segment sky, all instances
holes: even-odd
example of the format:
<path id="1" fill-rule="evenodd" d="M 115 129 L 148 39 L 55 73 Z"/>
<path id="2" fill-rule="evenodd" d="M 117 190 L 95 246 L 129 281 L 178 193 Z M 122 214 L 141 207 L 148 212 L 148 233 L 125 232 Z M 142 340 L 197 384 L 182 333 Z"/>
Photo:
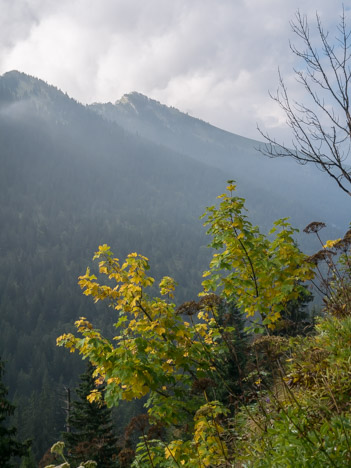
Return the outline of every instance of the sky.
<path id="1" fill-rule="evenodd" d="M 289 49 L 289 41 L 299 44 L 289 25 L 297 10 L 307 15 L 311 25 L 311 38 L 317 39 L 314 27 L 317 10 L 326 29 L 332 31 L 339 20 L 342 2 L 327 0 L 61 0 L 0 0 L 0 74 L 15 69 L 40 78 L 60 89 L 84 104 L 95 102 L 114 102 L 127 93 L 136 91 L 231 132 L 259 140 L 258 126 L 278 138 L 288 135 L 285 118 L 279 107 L 269 96 L 269 92 L 274 94 L 278 86 L 278 66 L 291 96 L 303 100 L 304 92 L 295 80 L 293 68 L 300 65 Z M 343 0 L 346 11 L 351 7 L 351 0 Z"/>

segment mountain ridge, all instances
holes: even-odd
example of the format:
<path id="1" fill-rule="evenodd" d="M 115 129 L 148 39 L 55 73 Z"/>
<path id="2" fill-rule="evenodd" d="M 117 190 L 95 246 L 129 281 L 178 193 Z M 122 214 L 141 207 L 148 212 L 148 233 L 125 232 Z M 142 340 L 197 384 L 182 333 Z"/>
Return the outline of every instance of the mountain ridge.
<path id="1" fill-rule="evenodd" d="M 252 195 L 252 190 L 272 191 L 274 197 L 287 199 L 298 206 L 303 199 L 305 205 L 311 204 L 311 217 L 316 216 L 341 228 L 345 228 L 344 215 L 340 207 L 344 197 L 333 182 L 328 177 L 311 166 L 300 166 L 287 158 L 271 159 L 262 155 L 258 150 L 263 143 L 225 131 L 199 119 L 189 116 L 174 108 L 166 106 L 137 92 L 125 95 L 114 103 L 94 104 L 89 106 L 106 120 L 115 123 L 130 132 L 183 154 L 202 162 L 225 171 L 230 179 L 236 180 L 243 196 L 249 200 Z M 279 217 L 290 216 L 290 212 L 284 213 L 282 209 L 277 215 Z M 250 186 L 250 190 L 241 190 L 243 185 Z M 305 226 L 299 225 L 300 230 Z"/>
<path id="2" fill-rule="evenodd" d="M 241 135 L 221 129 L 221 128 L 216 126 L 197 117 L 192 116 L 184 112 L 173 106 L 168 106 L 155 99 L 149 97 L 136 91 L 124 94 L 120 99 L 116 100 L 114 104 L 110 103 L 115 107 L 126 106 L 130 105 L 139 116 L 138 107 L 140 103 L 145 105 L 149 105 L 153 110 L 158 109 L 161 115 L 164 111 L 168 114 L 170 112 L 174 114 L 174 116 L 182 116 L 188 119 L 188 123 L 193 122 L 195 126 L 197 124 L 206 126 L 208 130 L 216 131 L 223 136 L 228 135 L 233 135 L 243 141 L 257 143 L 257 141 L 251 138 L 245 137 Z M 103 103 L 93 103 L 98 105 Z"/>
<path id="3" fill-rule="evenodd" d="M 344 230 L 343 214 L 338 207 L 342 202 L 342 196 L 325 174 L 320 174 L 313 166 L 300 166 L 286 158 L 274 160 L 265 157 L 257 152 L 261 142 L 228 132 L 201 120 L 190 116 L 173 107 L 167 106 L 136 91 L 126 94 L 113 103 L 83 105 L 55 87 L 42 80 L 18 71 L 10 71 L 0 77 L 0 112 L 5 112 L 8 104 L 12 101 L 12 117 L 18 113 L 20 104 L 24 106 L 20 111 L 27 116 L 41 118 L 68 126 L 72 124 L 76 126 L 79 119 L 89 120 L 92 132 L 96 126 L 103 128 L 97 116 L 101 117 L 110 124 L 116 124 L 107 131 L 118 134 L 122 139 L 127 133 L 138 137 L 138 141 L 145 139 L 152 143 L 220 170 L 227 175 L 226 179 L 235 179 L 238 183 L 239 191 L 249 202 L 253 191 L 268 191 L 275 197 L 284 199 L 287 204 L 296 203 L 298 206 L 303 198 L 305 206 L 311 205 L 311 212 L 315 212 L 317 216 Z M 277 217 L 290 216 L 290 213 L 277 210 Z M 5 92 L 11 87 L 10 100 Z"/>

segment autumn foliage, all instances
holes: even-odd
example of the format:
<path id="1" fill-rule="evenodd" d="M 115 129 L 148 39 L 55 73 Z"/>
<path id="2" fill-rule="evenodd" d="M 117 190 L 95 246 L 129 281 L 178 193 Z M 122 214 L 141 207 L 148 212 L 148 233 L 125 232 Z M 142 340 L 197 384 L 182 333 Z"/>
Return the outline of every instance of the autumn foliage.
<path id="1" fill-rule="evenodd" d="M 215 251 L 208 271 L 204 273 L 203 291 L 198 302 L 192 301 L 177 307 L 173 301 L 175 281 L 165 276 L 159 283 L 159 296 L 152 298 L 147 294 L 155 280 L 148 275 L 149 259 L 136 253 L 129 254 L 124 262 L 120 262 L 107 245 L 100 246 L 93 258 L 98 261 L 99 277 L 89 270 L 78 279 L 83 293 L 97 301 L 105 301 L 116 310 L 115 336 L 110 341 L 83 316 L 76 322 L 77 334 L 65 334 L 58 338 L 58 345 L 77 351 L 94 365 L 96 383 L 106 382 L 105 402 L 110 406 L 117 406 L 121 400 L 146 399 L 147 422 L 141 433 L 132 464 L 129 447 L 126 467 L 221 467 L 342 466 L 340 460 L 350 460 L 351 421 L 350 417 L 348 373 L 350 318 L 328 317 L 321 320 L 313 336 L 291 338 L 278 336 L 275 332 L 283 314 L 306 290 L 306 281 L 314 279 L 316 265 L 298 249 L 293 237 L 295 231 L 285 219 L 277 221 L 267 237 L 250 223 L 245 213 L 244 200 L 235 196 L 235 185 L 230 182 L 225 193 L 219 197 L 219 205 L 210 207 L 204 215 L 212 237 L 211 246 Z M 234 310 L 240 313 L 246 330 L 244 348 L 239 323 L 228 319 Z M 90 402 L 99 402 L 102 397 L 97 387 L 87 396 Z M 236 378 L 235 385 L 227 372 L 228 367 Z"/>

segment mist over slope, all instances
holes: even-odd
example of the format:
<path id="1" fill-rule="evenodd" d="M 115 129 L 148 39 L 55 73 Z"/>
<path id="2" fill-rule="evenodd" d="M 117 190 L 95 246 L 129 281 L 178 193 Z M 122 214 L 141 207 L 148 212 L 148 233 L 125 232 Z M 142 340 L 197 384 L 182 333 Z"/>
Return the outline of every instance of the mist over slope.
<path id="1" fill-rule="evenodd" d="M 276 217 L 291 216 L 293 224 L 301 229 L 313 218 L 320 219 L 339 228 L 345 228 L 345 196 L 328 176 L 311 165 L 302 166 L 287 158 L 271 159 L 262 155 L 259 150 L 264 143 L 227 132 L 177 110 L 163 105 L 138 93 L 134 92 L 124 96 L 114 104 L 94 104 L 89 107 L 109 121 L 115 122 L 130 132 L 177 151 L 224 171 L 228 178 L 237 180 L 239 192 L 247 199 L 257 218 L 257 223 L 262 224 L 268 215 L 269 223 Z M 262 199 L 266 202 L 262 219 L 256 209 L 258 201 Z"/>

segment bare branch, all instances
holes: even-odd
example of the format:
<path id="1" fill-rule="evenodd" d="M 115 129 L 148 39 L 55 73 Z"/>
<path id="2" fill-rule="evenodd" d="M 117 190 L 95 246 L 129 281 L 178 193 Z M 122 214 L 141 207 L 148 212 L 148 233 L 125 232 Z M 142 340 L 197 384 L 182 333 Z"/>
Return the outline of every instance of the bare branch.
<path id="1" fill-rule="evenodd" d="M 300 70 L 294 69 L 297 82 L 301 84 L 306 92 L 306 101 L 302 103 L 292 100 L 289 95 L 283 79 L 279 70 L 279 87 L 275 95 L 270 96 L 277 103 L 286 115 L 287 123 L 292 133 L 292 140 L 289 145 L 277 141 L 259 128 L 261 134 L 267 143 L 259 150 L 270 157 L 290 157 L 302 164 L 312 163 L 331 177 L 345 193 L 351 196 L 351 169 L 348 159 L 350 155 L 351 141 L 351 114 L 349 93 L 351 77 L 351 30 L 346 23 L 344 8 L 337 29 L 337 36 L 332 40 L 328 32 L 324 30 L 320 16 L 316 13 L 316 27 L 319 39 L 319 44 L 312 43 L 309 24 L 306 16 L 297 11 L 295 18 L 291 23 L 292 30 L 302 43 L 301 49 L 290 43 L 290 48 L 294 55 L 304 63 L 304 68 Z"/>

